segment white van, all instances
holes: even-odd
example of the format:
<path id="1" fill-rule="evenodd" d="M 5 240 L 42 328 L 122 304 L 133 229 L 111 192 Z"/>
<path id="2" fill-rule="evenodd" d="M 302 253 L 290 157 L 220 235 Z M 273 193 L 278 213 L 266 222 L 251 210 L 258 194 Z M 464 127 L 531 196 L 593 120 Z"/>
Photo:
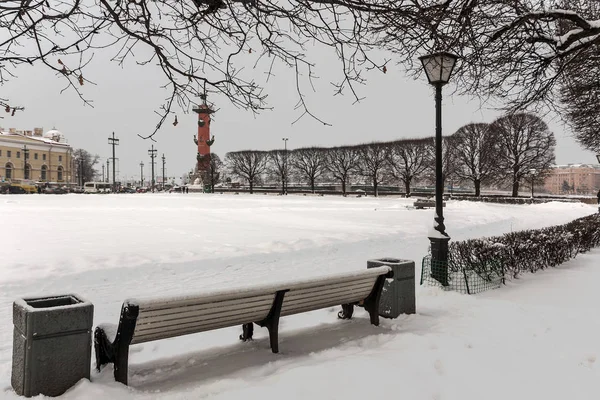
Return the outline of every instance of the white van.
<path id="1" fill-rule="evenodd" d="M 84 192 L 87 193 L 107 193 L 111 192 L 111 185 L 110 183 L 102 182 L 88 182 L 84 184 Z"/>

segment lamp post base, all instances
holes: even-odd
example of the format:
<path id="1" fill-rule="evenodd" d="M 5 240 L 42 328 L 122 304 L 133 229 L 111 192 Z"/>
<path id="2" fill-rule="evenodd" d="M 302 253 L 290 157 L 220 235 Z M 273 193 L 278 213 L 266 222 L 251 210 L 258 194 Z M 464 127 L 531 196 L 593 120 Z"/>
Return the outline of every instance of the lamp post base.
<path id="1" fill-rule="evenodd" d="M 444 286 L 448 286 L 448 243 L 450 239 L 449 237 L 441 238 L 430 238 L 431 246 L 431 276 Z"/>

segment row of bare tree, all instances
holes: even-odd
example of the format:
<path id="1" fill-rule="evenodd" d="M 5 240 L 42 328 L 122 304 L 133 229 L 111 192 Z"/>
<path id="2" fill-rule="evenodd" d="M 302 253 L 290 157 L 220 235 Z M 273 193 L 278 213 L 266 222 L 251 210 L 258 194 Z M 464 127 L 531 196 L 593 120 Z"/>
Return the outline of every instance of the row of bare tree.
<path id="1" fill-rule="evenodd" d="M 249 150 L 226 153 L 225 165 L 231 175 L 247 182 L 251 193 L 258 183 L 266 181 L 278 181 L 284 189 L 286 182 L 299 180 L 308 184 L 314 193 L 317 181 L 336 181 L 341 185 L 343 194 L 347 193 L 347 186 L 352 183 L 368 182 L 377 196 L 380 184 L 402 184 L 408 197 L 415 181 L 435 181 L 435 144 L 433 138 L 421 138 L 328 148 L 310 147 L 287 151 L 283 150 L 260 151 Z M 480 195 L 481 185 L 506 184 L 512 185 L 512 195 L 517 196 L 521 182 L 535 170 L 538 177 L 550 169 L 554 161 L 555 138 L 545 123 L 535 115 L 522 113 L 509 115 L 499 118 L 490 124 L 474 123 L 463 126 L 454 134 L 443 139 L 443 179 L 468 183 L 474 187 L 476 196 Z"/>

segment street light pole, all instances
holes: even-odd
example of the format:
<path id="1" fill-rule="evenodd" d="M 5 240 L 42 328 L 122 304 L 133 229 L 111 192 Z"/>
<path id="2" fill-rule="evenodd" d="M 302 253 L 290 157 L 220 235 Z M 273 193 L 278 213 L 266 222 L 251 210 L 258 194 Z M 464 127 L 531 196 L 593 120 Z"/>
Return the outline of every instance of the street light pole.
<path id="1" fill-rule="evenodd" d="M 110 163 L 110 159 L 107 159 L 106 177 L 106 183 L 108 183 L 110 179 L 110 172 L 109 174 L 110 168 L 109 169 Z"/>
<path id="2" fill-rule="evenodd" d="M 287 194 L 287 183 L 288 179 L 287 168 L 287 142 L 290 138 L 281 138 L 284 142 L 284 156 L 283 181 L 282 194 Z"/>
<path id="3" fill-rule="evenodd" d="M 151 149 L 147 151 L 150 156 L 151 160 L 151 191 L 154 192 L 155 186 L 155 179 L 154 164 L 155 164 L 154 160 L 156 156 L 157 150 L 153 148 L 155 147 L 152 145 Z"/>
<path id="4" fill-rule="evenodd" d="M 531 198 L 533 201 L 534 195 L 534 182 L 536 171 L 536 169 L 531 169 L 529 170 L 531 177 Z"/>
<path id="5" fill-rule="evenodd" d="M 445 229 L 443 213 L 443 178 L 442 155 L 442 88 L 449 80 L 458 56 L 445 52 L 439 52 L 437 53 L 420 57 L 422 63 L 428 80 L 435 88 L 436 125 L 435 136 L 435 169 L 436 181 L 435 200 L 436 210 L 433 229 L 429 231 L 429 237 L 431 245 L 431 274 L 433 278 L 437 280 L 444 286 L 448 286 L 448 243 L 450 238 Z"/>

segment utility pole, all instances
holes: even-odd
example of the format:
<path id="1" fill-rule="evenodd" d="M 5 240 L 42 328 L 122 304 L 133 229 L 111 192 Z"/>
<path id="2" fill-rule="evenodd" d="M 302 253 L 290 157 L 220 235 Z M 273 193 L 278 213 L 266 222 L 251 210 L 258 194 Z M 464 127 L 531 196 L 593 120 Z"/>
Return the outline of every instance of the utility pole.
<path id="1" fill-rule="evenodd" d="M 165 156 L 163 152 L 162 159 L 162 189 L 164 192 L 165 184 Z"/>
<path id="2" fill-rule="evenodd" d="M 29 150 L 25 144 L 24 147 L 22 149 L 24 157 L 23 171 L 23 175 L 24 179 L 30 179 L 30 175 L 27 163 L 28 160 Z"/>
<path id="3" fill-rule="evenodd" d="M 105 182 L 105 167 L 103 163 L 102 166 L 102 182 Z"/>
<path id="4" fill-rule="evenodd" d="M 106 180 L 107 184 L 109 182 L 109 178 L 110 174 L 109 171 L 110 159 L 107 159 L 106 176 Z"/>
<path id="5" fill-rule="evenodd" d="M 151 149 L 147 151 L 150 156 L 151 160 L 151 178 L 152 176 L 151 185 L 151 191 L 154 192 L 155 186 L 155 179 L 154 164 L 155 164 L 154 160 L 156 156 L 157 150 L 153 148 L 155 147 L 152 145 Z"/>
<path id="6" fill-rule="evenodd" d="M 141 162 L 140 163 L 140 169 L 141 167 L 140 174 L 140 187 L 143 187 L 144 181 L 143 169 L 144 165 L 143 161 Z"/>
<path id="7" fill-rule="evenodd" d="M 113 193 L 116 192 L 116 171 L 115 152 L 115 148 L 119 143 L 119 139 L 115 139 L 115 133 L 113 132 L 111 137 L 107 138 L 109 139 L 109 144 L 112 145 L 112 149 L 113 173 L 113 178 L 112 189 Z"/>

